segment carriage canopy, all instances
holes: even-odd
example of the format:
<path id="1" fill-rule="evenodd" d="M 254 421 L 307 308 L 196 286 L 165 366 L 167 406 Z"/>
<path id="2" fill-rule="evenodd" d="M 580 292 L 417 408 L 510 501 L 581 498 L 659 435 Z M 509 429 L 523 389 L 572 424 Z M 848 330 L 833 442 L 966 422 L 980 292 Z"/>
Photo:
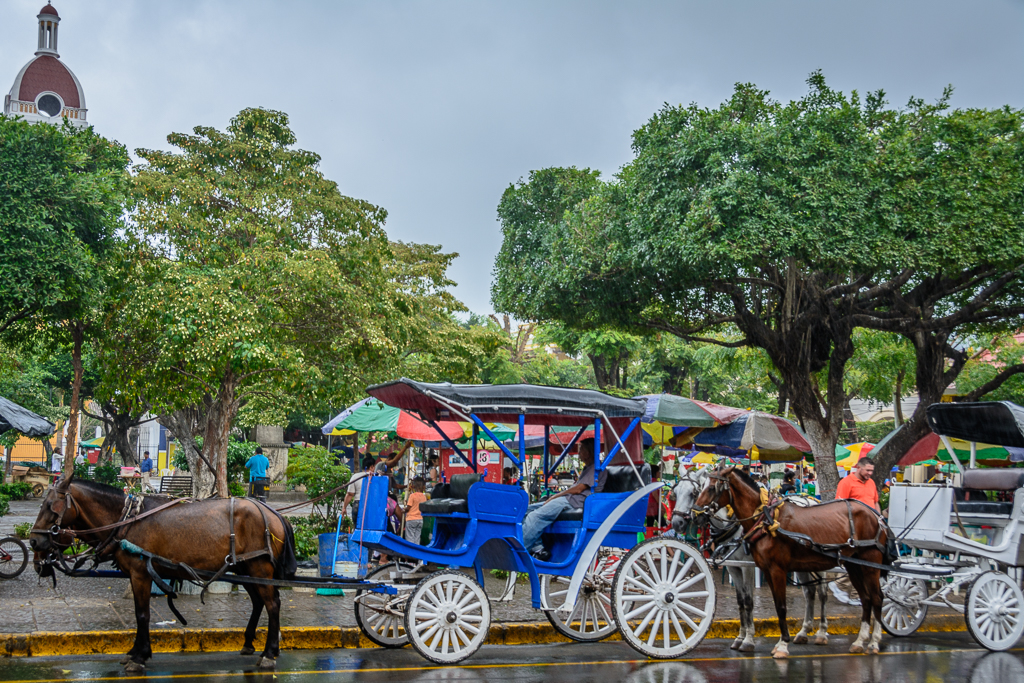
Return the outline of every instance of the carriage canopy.
<path id="1" fill-rule="evenodd" d="M 517 422 L 520 415 L 524 415 L 526 424 L 580 426 L 591 422 L 595 417 L 618 418 L 637 418 L 643 416 L 647 407 L 647 400 L 619 398 L 593 390 L 522 384 L 496 385 L 461 385 L 446 383 L 425 383 L 403 378 L 395 381 L 369 387 L 366 392 L 389 405 L 418 413 L 426 420 L 443 420 L 462 419 L 472 413 L 487 422 Z"/>
<path id="2" fill-rule="evenodd" d="M 937 403 L 927 408 L 927 420 L 932 431 L 941 436 L 953 437 L 969 442 L 980 442 L 1024 449 L 1024 408 L 1008 401 L 997 402 Z"/>

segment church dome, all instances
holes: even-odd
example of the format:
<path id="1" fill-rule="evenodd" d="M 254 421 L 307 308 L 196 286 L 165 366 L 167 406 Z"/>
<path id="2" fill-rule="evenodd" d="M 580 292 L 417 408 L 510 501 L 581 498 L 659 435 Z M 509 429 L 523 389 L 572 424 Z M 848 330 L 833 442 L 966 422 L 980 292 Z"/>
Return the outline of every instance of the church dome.
<path id="1" fill-rule="evenodd" d="M 77 79 L 68 68 L 58 58 L 48 55 L 42 55 L 35 58 L 25 65 L 15 81 L 16 92 L 12 87 L 12 96 L 19 100 L 35 102 L 40 93 L 51 92 L 60 96 L 65 106 L 75 108 L 83 108 L 84 94 Z"/>
<path id="2" fill-rule="evenodd" d="M 60 18 L 55 8 L 49 2 L 38 14 L 38 46 L 34 57 L 18 73 L 9 94 L 4 99 L 4 115 L 21 116 L 31 122 L 44 121 L 56 123 L 62 118 L 80 126 L 86 125 L 86 106 L 84 92 L 76 76 L 60 59 L 57 49 Z"/>

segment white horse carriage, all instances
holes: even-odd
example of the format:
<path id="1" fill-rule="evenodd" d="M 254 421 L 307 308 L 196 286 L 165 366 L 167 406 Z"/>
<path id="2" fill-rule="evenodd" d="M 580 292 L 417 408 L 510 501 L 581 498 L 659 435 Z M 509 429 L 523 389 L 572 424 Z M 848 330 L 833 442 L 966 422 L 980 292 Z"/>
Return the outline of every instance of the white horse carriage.
<path id="1" fill-rule="evenodd" d="M 927 418 L 932 431 L 939 435 L 958 473 L 941 484 L 896 484 L 890 488 L 889 525 L 909 552 L 900 557 L 884 586 L 883 626 L 890 635 L 905 636 L 914 632 L 924 620 L 929 606 L 951 608 L 964 614 L 968 631 L 979 644 L 992 651 L 1003 651 L 1015 646 L 1024 631 L 1024 597 L 1020 588 L 1024 555 L 1021 537 L 1024 532 L 1024 469 L 976 469 L 977 443 L 1024 449 L 1024 408 L 1008 402 L 934 404 L 928 408 Z M 958 438 L 971 443 L 971 458 L 968 469 L 962 469 L 949 438 Z M 966 587 L 963 605 L 951 600 L 951 596 Z"/>

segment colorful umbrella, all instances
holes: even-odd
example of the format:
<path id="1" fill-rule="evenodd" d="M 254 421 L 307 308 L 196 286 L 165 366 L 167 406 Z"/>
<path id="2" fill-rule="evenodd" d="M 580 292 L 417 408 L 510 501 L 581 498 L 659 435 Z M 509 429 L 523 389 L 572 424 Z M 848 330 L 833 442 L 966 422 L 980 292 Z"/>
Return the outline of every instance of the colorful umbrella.
<path id="1" fill-rule="evenodd" d="M 861 442 L 838 447 L 836 448 L 837 456 L 837 466 L 841 467 L 847 470 L 852 469 L 857 463 L 863 457 L 875 447 L 875 445 L 867 442 Z M 841 449 L 845 457 L 839 458 Z"/>
<path id="2" fill-rule="evenodd" d="M 647 408 L 642 420 L 642 428 L 649 437 L 653 445 L 666 445 L 681 446 L 691 443 L 693 437 L 703 429 L 718 427 L 732 422 L 745 412 L 743 410 L 695 400 L 669 394 L 664 393 L 636 397 L 647 399 Z"/>
<path id="3" fill-rule="evenodd" d="M 367 398 L 351 406 L 322 427 L 323 434 L 338 435 L 355 432 L 395 432 L 399 438 L 417 441 L 438 441 L 440 437 L 434 428 L 408 412 L 385 404 L 374 398 Z M 463 438 L 464 434 L 462 427 L 456 422 L 437 422 L 445 435 L 454 440 Z"/>
<path id="4" fill-rule="evenodd" d="M 790 421 L 780 417 L 758 411 L 747 411 L 727 425 L 713 429 L 706 429 L 694 437 L 694 443 L 699 447 L 734 457 L 757 448 L 757 459 L 769 462 L 785 462 L 802 460 L 811 449 L 806 437 L 797 425 Z"/>

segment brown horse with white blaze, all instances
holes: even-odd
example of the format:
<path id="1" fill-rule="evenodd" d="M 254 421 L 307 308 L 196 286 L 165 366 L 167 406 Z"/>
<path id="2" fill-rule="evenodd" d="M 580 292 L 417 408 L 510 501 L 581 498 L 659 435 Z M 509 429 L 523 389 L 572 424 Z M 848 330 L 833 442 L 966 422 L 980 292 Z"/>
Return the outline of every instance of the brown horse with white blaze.
<path id="1" fill-rule="evenodd" d="M 130 577 L 135 606 L 137 629 L 133 646 L 122 661 L 128 671 L 142 671 L 152 655 L 149 630 L 152 577 L 147 566 L 147 558 L 138 554 L 138 548 L 162 560 L 152 560 L 153 570 L 163 579 L 195 579 L 187 570 L 172 565 L 184 565 L 199 572 L 218 573 L 232 557 L 237 561 L 229 567 L 234 574 L 269 579 L 291 579 L 296 569 L 291 525 L 273 510 L 249 499 L 174 500 L 166 497 L 147 496 L 134 508 L 121 490 L 96 482 L 64 479 L 49 489 L 29 538 L 35 554 L 35 569 L 42 576 L 52 575 L 53 567 L 50 562 L 76 538 L 93 548 L 99 561 L 110 561 Z M 280 598 L 277 586 L 243 584 L 254 606 L 246 630 L 242 655 L 255 654 L 253 643 L 263 608 L 267 609 L 269 620 L 266 645 L 256 665 L 261 668 L 274 668 L 280 645 Z"/>
<path id="2" fill-rule="evenodd" d="M 811 507 L 783 504 L 765 506 L 759 486 L 747 475 L 731 465 L 713 470 L 693 509 L 711 513 L 731 505 L 742 527 L 754 561 L 767 577 L 775 604 L 781 637 L 772 652 L 775 658 L 787 658 L 790 636 L 786 618 L 787 572 L 822 572 L 835 567 L 837 560 L 771 529 L 777 521 L 779 529 L 808 538 L 816 544 L 844 556 L 879 564 L 887 559 L 884 552 L 888 530 L 877 511 L 857 501 L 840 500 Z M 859 595 L 863 610 L 860 631 L 849 651 L 878 653 L 882 630 L 881 621 L 882 595 L 879 569 L 845 562 L 851 582 Z"/>

